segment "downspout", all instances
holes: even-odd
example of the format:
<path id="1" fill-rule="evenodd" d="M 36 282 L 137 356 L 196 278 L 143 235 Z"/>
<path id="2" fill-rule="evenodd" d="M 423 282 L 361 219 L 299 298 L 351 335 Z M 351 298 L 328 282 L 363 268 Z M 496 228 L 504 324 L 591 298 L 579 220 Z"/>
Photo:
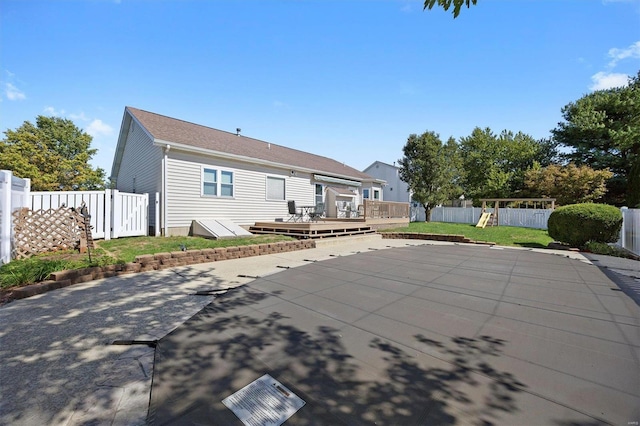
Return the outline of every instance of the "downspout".
<path id="1" fill-rule="evenodd" d="M 166 238 L 168 236 L 167 217 L 167 202 L 168 198 L 167 193 L 167 169 L 168 155 L 167 155 L 170 150 L 171 146 L 167 144 L 165 147 L 163 160 L 162 163 L 162 200 L 163 198 L 162 207 L 162 224 L 163 234 Z"/>

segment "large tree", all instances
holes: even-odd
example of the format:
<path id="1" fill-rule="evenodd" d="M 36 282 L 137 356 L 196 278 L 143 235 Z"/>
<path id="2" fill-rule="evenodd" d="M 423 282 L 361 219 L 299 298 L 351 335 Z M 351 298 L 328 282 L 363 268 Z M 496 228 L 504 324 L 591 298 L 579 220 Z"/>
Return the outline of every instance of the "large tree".
<path id="1" fill-rule="evenodd" d="M 446 11 L 453 5 L 453 13 L 454 19 L 457 18 L 463 5 L 466 5 L 468 9 L 472 4 L 476 6 L 477 0 L 424 0 L 424 9 L 428 9 L 431 10 L 436 4 L 441 7 Z"/>
<path id="2" fill-rule="evenodd" d="M 537 163 L 525 173 L 525 184 L 527 188 L 527 195 L 535 198 L 544 197 L 555 198 L 558 205 L 565 205 L 600 201 L 607 191 L 606 182 L 614 174 L 607 170 L 595 170 L 586 165 L 578 166 L 574 164 L 563 165 L 553 164 L 543 168 Z"/>
<path id="3" fill-rule="evenodd" d="M 425 208 L 427 221 L 430 221 L 431 211 L 433 207 L 446 201 L 456 196 L 456 180 L 458 173 L 456 169 L 457 159 L 457 145 L 454 139 L 450 139 L 447 144 L 443 144 L 437 133 L 427 131 L 421 135 L 411 134 L 403 148 L 403 157 L 399 161 L 401 179 L 407 183 L 412 193 L 412 198 Z"/>
<path id="4" fill-rule="evenodd" d="M 637 76 L 630 79 L 628 86 L 596 91 L 566 105 L 562 110 L 564 120 L 553 131 L 554 140 L 572 150 L 566 157 L 577 165 L 584 164 L 598 170 L 608 169 L 614 173 L 608 184 L 607 202 L 614 204 L 625 204 L 631 207 L 640 206 L 640 70 Z"/>
<path id="5" fill-rule="evenodd" d="M 77 127 L 71 120 L 55 117 L 37 116 L 35 125 L 26 120 L 17 130 L 6 130 L 4 139 L 0 141 L 0 169 L 11 170 L 18 177 L 31 179 L 31 189 L 37 191 L 86 190 L 100 189 L 104 188 L 105 172 L 100 168 L 93 169 L 89 164 L 89 160 L 96 154 L 97 150 L 89 148 L 93 137 Z"/>
<path id="6" fill-rule="evenodd" d="M 483 129 L 475 128 L 470 136 L 460 138 L 460 154 L 464 171 L 463 184 L 465 195 L 477 201 L 480 198 L 506 198 L 519 196 L 524 189 L 524 174 L 536 161 L 546 165 L 556 156 L 554 144 L 547 140 L 538 141 L 528 135 L 519 132 L 515 134 L 505 130 L 500 135 L 496 135 L 488 128 Z"/>

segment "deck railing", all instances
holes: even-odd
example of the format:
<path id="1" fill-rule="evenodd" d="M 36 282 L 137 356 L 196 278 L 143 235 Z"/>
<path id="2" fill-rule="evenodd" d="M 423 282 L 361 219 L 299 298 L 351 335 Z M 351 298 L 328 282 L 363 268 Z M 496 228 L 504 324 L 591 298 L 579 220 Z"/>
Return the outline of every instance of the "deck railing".
<path id="1" fill-rule="evenodd" d="M 410 215 L 410 204 L 401 202 L 393 202 L 369 200 L 365 199 L 362 208 L 362 217 L 365 219 L 401 218 L 408 218 Z"/>

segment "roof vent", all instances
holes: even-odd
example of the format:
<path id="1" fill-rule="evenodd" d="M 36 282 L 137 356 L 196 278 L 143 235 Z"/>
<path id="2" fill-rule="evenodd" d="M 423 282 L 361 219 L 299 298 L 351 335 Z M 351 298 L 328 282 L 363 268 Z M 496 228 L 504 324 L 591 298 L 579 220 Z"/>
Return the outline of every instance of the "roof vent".
<path id="1" fill-rule="evenodd" d="M 236 128 L 236 136 L 240 136 L 241 128 Z"/>

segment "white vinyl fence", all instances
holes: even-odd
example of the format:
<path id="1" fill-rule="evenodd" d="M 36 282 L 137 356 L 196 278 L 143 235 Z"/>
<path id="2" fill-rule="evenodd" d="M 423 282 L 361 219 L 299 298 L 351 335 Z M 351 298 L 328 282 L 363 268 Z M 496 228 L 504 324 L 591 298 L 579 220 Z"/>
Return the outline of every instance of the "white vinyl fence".
<path id="1" fill-rule="evenodd" d="M 623 217 L 623 224 L 620 239 L 617 244 L 623 248 L 637 255 L 640 255 L 640 209 L 629 209 L 624 206 L 621 210 Z"/>
<path id="2" fill-rule="evenodd" d="M 41 209 L 45 210 L 58 208 L 64 206 L 79 209 L 84 201 L 89 213 L 93 238 L 107 240 L 120 237 L 148 235 L 148 212 L 149 198 L 148 194 L 139 194 L 123 193 L 116 190 L 106 190 L 102 191 L 74 191 L 30 192 L 30 208 L 35 211 Z"/>
<path id="3" fill-rule="evenodd" d="M 12 222 L 12 213 L 17 209 L 28 206 L 28 199 L 30 187 L 30 180 L 18 178 L 12 175 L 12 171 L 0 170 L 0 265 L 11 261 Z"/>
<path id="4" fill-rule="evenodd" d="M 527 209 L 499 208 L 499 226 L 511 226 L 543 229 L 547 229 L 547 222 L 550 215 L 553 210 L 547 209 Z M 463 223 L 474 224 L 478 222 L 482 209 L 473 207 L 468 208 L 458 207 L 436 207 L 432 209 L 431 220 L 435 222 Z M 492 212 L 493 208 L 486 211 Z"/>

